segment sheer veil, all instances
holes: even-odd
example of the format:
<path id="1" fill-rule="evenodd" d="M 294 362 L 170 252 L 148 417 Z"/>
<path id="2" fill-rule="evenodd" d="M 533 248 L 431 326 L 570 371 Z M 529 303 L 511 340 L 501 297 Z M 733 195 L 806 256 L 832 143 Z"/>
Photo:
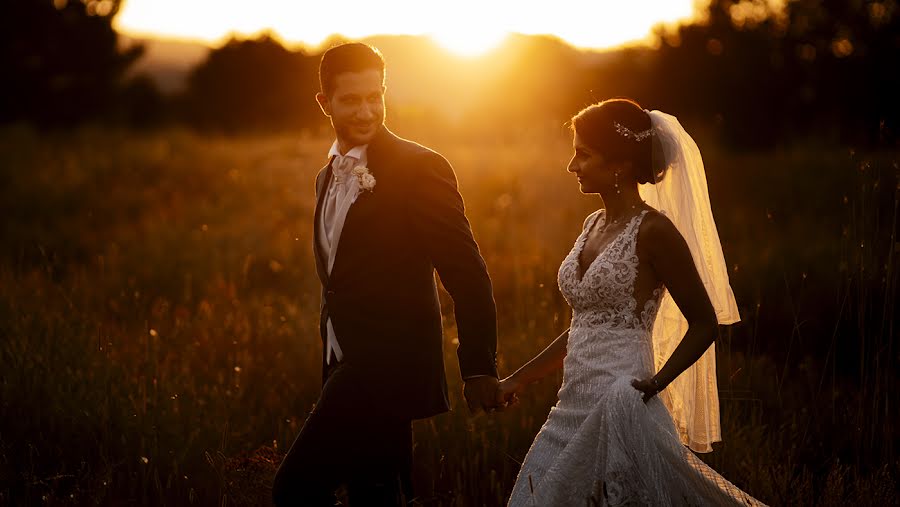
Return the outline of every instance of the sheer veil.
<path id="1" fill-rule="evenodd" d="M 728 272 L 711 209 L 704 167 L 697 145 L 675 117 L 658 111 L 647 111 L 650 117 L 653 135 L 656 184 L 640 185 L 639 192 L 643 199 L 670 219 L 687 242 L 695 264 L 715 310 L 719 324 L 730 324 L 738 322 L 740 318 L 728 277 Z M 721 440 L 715 359 L 715 346 L 713 343 L 698 361 L 684 372 L 659 394 L 671 414 L 683 443 L 696 452 L 711 452 L 711 443 Z M 667 292 L 661 302 L 652 333 L 655 367 L 659 370 L 683 338 L 688 326 L 687 322 Z"/>

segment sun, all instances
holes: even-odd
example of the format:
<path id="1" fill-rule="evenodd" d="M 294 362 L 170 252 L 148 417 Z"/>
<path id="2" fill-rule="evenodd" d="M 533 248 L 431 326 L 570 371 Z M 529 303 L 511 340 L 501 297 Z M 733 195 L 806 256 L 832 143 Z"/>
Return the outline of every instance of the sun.
<path id="1" fill-rule="evenodd" d="M 500 31 L 494 32 L 484 31 L 476 32 L 478 31 L 465 32 L 455 31 L 451 32 L 438 32 L 429 34 L 429 37 L 442 47 L 458 55 L 468 57 L 474 57 L 484 54 L 498 46 L 507 38 L 508 33 Z"/>

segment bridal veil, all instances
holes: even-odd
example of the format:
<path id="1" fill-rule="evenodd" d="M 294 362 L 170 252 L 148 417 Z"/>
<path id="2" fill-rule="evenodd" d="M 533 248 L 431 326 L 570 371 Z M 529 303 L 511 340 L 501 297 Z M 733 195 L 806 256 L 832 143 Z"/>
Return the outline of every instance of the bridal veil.
<path id="1" fill-rule="evenodd" d="M 740 318 L 728 277 L 728 273 L 711 208 L 703 162 L 697 145 L 675 117 L 659 111 L 648 111 L 651 120 L 654 148 L 654 173 L 657 183 L 640 185 L 639 190 L 641 197 L 649 204 L 667 216 L 674 224 L 686 241 L 696 266 L 716 313 L 718 324 L 730 324 L 738 322 Z M 660 397 L 672 416 L 683 443 L 696 452 L 710 452 L 712 443 L 721 440 L 714 343 L 698 360 L 660 393 Z M 667 292 L 661 302 L 652 332 L 655 367 L 659 370 L 680 342 L 688 328 L 688 323 Z"/>

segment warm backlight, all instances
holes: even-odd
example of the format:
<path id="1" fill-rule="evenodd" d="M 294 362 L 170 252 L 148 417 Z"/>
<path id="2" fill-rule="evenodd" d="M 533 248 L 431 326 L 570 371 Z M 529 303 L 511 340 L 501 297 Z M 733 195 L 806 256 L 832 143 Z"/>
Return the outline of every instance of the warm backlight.
<path id="1" fill-rule="evenodd" d="M 613 0 L 595 0 L 588 2 L 573 0 L 540 0 L 494 1 L 480 0 L 410 1 L 392 0 L 370 1 L 300 2 L 281 0 L 233 1 L 227 0 L 127 0 L 115 21 L 117 28 L 127 34 L 200 40 L 214 44 L 233 34 L 249 36 L 269 29 L 286 42 L 316 46 L 335 33 L 351 39 L 388 34 L 429 35 L 442 46 L 461 55 L 475 55 L 488 51 L 498 45 L 508 33 L 553 35 L 581 48 L 608 48 L 647 39 L 655 24 L 687 21 L 693 17 L 696 0 L 644 0 L 637 2 Z"/>
<path id="2" fill-rule="evenodd" d="M 430 37 L 441 46 L 448 50 L 461 56 L 477 56 L 497 47 L 505 38 L 508 34 L 501 32 L 493 33 L 487 32 L 468 34 L 462 34 L 451 31 L 446 32 L 430 34 Z"/>

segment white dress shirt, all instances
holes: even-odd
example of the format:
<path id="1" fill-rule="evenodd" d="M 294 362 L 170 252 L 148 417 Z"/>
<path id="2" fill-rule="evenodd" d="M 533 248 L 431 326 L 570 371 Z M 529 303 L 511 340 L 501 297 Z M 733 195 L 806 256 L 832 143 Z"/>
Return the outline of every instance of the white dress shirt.
<path id="1" fill-rule="evenodd" d="M 332 163 L 332 180 L 323 199 L 321 218 L 318 224 L 320 240 L 318 246 L 327 262 L 327 271 L 330 276 L 345 219 L 350 207 L 359 195 L 359 181 L 350 173 L 355 166 L 365 166 L 367 162 L 367 145 L 356 146 L 341 156 L 336 140 L 328 153 L 329 158 L 335 157 Z M 327 338 L 326 343 L 326 364 L 330 364 L 333 355 L 337 361 L 342 361 L 343 353 L 337 340 L 330 317 L 326 321 Z"/>

